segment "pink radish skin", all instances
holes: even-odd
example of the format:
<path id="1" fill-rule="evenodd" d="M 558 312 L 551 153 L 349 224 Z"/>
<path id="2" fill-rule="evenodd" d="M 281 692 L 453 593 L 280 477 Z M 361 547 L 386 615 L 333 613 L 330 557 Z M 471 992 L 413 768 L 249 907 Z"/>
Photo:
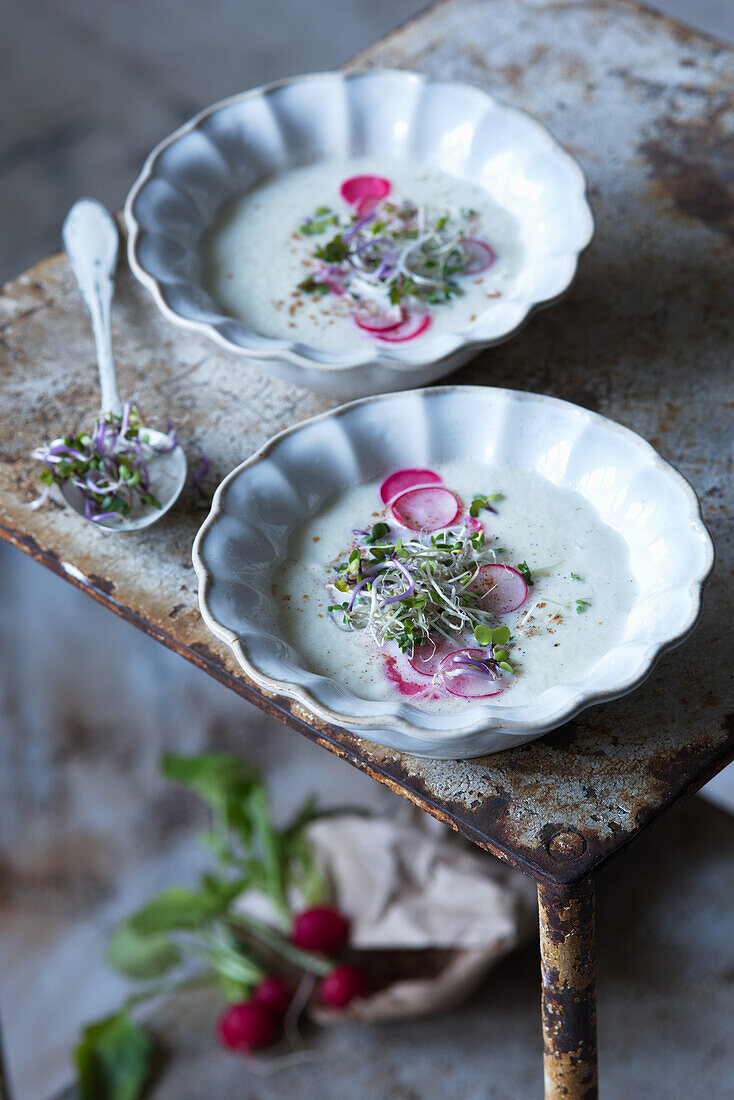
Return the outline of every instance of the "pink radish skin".
<path id="1" fill-rule="evenodd" d="M 384 504 L 389 504 L 398 496 L 415 487 L 441 484 L 442 480 L 439 475 L 428 469 L 403 469 L 391 474 L 382 484 L 380 491 L 381 498 Z"/>
<path id="2" fill-rule="evenodd" d="M 422 334 L 427 330 L 431 323 L 431 317 L 428 313 L 424 314 L 408 315 L 404 321 L 396 328 L 392 331 L 381 334 L 376 337 L 384 342 L 398 343 L 405 342 L 414 339 Z"/>
<path id="3" fill-rule="evenodd" d="M 497 564 L 482 565 L 471 585 L 472 590 L 487 594 L 481 600 L 481 607 L 498 615 L 504 615 L 520 609 L 527 599 L 530 590 L 525 580 L 517 570 L 509 566 Z"/>
<path id="4" fill-rule="evenodd" d="M 348 204 L 356 204 L 365 199 L 372 198 L 379 200 L 386 197 L 391 192 L 391 185 L 390 181 L 382 177 L 370 175 L 362 175 L 349 178 L 342 183 L 340 190 L 341 195 Z"/>
<path id="5" fill-rule="evenodd" d="M 385 312 L 362 310 L 356 310 L 353 314 L 354 323 L 362 330 L 374 335 L 381 335 L 395 330 L 405 322 L 405 314 L 402 310 L 397 318 Z"/>
<path id="6" fill-rule="evenodd" d="M 489 269 L 495 263 L 497 258 L 496 254 L 489 244 L 478 238 L 464 238 L 460 242 L 467 254 L 467 261 L 461 273 L 465 275 L 474 275 L 479 274 Z"/>
<path id="7" fill-rule="evenodd" d="M 507 685 L 501 680 L 494 680 L 488 675 L 468 669 L 459 675 L 445 676 L 442 683 L 450 694 L 464 698 L 484 698 L 499 695 L 504 691 Z M 444 672 L 451 671 L 453 667 L 453 658 L 459 655 L 482 660 L 487 658 L 486 650 L 476 649 L 453 650 L 441 661 L 440 670 Z"/>
<path id="8" fill-rule="evenodd" d="M 428 532 L 448 527 L 455 521 L 460 509 L 460 502 L 453 492 L 441 486 L 427 486 L 409 490 L 399 496 L 392 502 L 391 509 L 396 520 L 403 526 L 411 530 Z"/>

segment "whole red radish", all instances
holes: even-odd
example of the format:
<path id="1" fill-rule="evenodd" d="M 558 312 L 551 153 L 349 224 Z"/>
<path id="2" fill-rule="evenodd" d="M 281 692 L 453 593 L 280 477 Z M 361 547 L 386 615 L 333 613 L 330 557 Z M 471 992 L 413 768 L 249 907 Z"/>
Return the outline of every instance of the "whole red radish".
<path id="1" fill-rule="evenodd" d="M 265 1005 L 247 1001 L 229 1005 L 220 1017 L 218 1024 L 218 1032 L 221 1044 L 227 1049 L 243 1053 L 265 1046 L 274 1039 L 278 1025 L 278 1019 L 274 1012 Z"/>
<path id="2" fill-rule="evenodd" d="M 278 1017 L 284 1016 L 291 1004 L 293 997 L 293 993 L 281 979 L 275 976 L 268 976 L 261 981 L 253 991 L 252 1000 L 256 1005 L 262 1005 L 269 1009 Z"/>
<path id="3" fill-rule="evenodd" d="M 301 949 L 327 954 L 337 953 L 346 943 L 349 935 L 349 921 L 337 908 L 327 906 L 310 908 L 296 916 L 294 920 L 292 935 L 292 942 Z"/>
<path id="4" fill-rule="evenodd" d="M 368 992 L 368 985 L 364 974 L 358 967 L 344 964 L 337 967 L 324 978 L 319 988 L 320 998 L 324 1004 L 336 1008 L 344 1008 L 355 999 L 365 997 Z"/>

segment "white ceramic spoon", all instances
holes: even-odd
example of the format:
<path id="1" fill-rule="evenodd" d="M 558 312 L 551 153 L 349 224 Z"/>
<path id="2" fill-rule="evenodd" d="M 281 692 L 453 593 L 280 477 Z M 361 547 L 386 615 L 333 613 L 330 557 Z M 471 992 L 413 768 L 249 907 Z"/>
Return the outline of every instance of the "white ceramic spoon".
<path id="1" fill-rule="evenodd" d="M 65 219 L 62 232 L 63 246 L 91 317 L 97 357 L 101 390 L 101 412 L 122 415 L 123 408 L 118 391 L 113 357 L 110 312 L 113 290 L 113 275 L 117 261 L 119 238 L 117 227 L 111 215 L 98 201 L 84 197 L 76 202 Z M 116 532 L 127 532 L 144 528 L 160 519 L 175 503 L 185 483 L 187 470 L 184 450 L 178 444 L 172 451 L 146 460 L 151 478 L 151 490 L 161 503 L 160 509 L 145 505 L 135 509 L 133 518 L 117 517 L 92 522 L 95 527 Z M 65 499 L 85 519 L 83 496 L 70 480 L 60 485 Z M 165 444 L 168 436 L 147 426 L 144 430 L 152 445 Z"/>

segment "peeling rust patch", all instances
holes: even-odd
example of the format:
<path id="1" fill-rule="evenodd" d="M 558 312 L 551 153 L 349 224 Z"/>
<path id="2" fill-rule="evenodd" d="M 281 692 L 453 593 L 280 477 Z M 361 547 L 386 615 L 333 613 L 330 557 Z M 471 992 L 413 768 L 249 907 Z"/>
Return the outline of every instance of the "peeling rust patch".
<path id="1" fill-rule="evenodd" d="M 208 665 L 212 665 L 222 669 L 226 668 L 225 664 L 221 656 L 210 648 L 207 644 L 199 642 L 194 642 L 188 647 Z"/>
<path id="2" fill-rule="evenodd" d="M 101 577 L 93 572 L 88 575 L 88 582 L 95 588 L 109 596 L 111 596 L 115 590 L 115 585 L 113 581 L 109 579 Z"/>
<path id="3" fill-rule="evenodd" d="M 717 110 L 710 119 L 687 121 L 665 118 L 659 123 L 657 135 L 641 144 L 640 149 L 649 162 L 654 178 L 670 196 L 677 210 L 686 217 L 698 220 L 734 241 L 734 123 L 730 122 L 730 129 L 724 129 L 721 111 Z M 733 119 L 734 110 L 730 108 Z"/>

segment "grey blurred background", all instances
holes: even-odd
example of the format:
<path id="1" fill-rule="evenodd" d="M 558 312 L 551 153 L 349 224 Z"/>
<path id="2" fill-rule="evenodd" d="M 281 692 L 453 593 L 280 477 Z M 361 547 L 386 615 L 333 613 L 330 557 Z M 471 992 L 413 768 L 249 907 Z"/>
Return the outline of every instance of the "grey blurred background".
<path id="1" fill-rule="evenodd" d="M 392 806 L 396 797 L 275 723 L 18 553 L 0 544 L 0 1004 L 17 1095 L 22 1100 L 46 1100 L 68 1077 L 67 1052 L 79 1023 L 114 1005 L 120 988 L 100 964 L 103 943 L 118 917 L 152 888 L 191 873 L 190 841 L 197 825 L 186 802 L 157 779 L 156 763 L 163 750 L 195 751 L 206 746 L 234 749 L 257 761 L 267 771 L 279 808 L 312 789 L 333 800 Z M 336 66 L 423 7 L 417 0 L 210 0 L 205 4 L 181 0 L 4 0 L 0 46 L 0 280 L 10 277 L 58 247 L 60 223 L 75 198 L 87 193 L 118 209 L 150 147 L 197 110 L 219 98 L 276 77 Z M 734 40 L 734 6 L 730 0 L 667 0 L 657 6 L 709 32 Z M 505 1073 L 518 1072 L 516 1098 L 539 1072 L 533 999 L 518 1024 L 530 1037 L 520 1046 L 509 1043 Z"/>

